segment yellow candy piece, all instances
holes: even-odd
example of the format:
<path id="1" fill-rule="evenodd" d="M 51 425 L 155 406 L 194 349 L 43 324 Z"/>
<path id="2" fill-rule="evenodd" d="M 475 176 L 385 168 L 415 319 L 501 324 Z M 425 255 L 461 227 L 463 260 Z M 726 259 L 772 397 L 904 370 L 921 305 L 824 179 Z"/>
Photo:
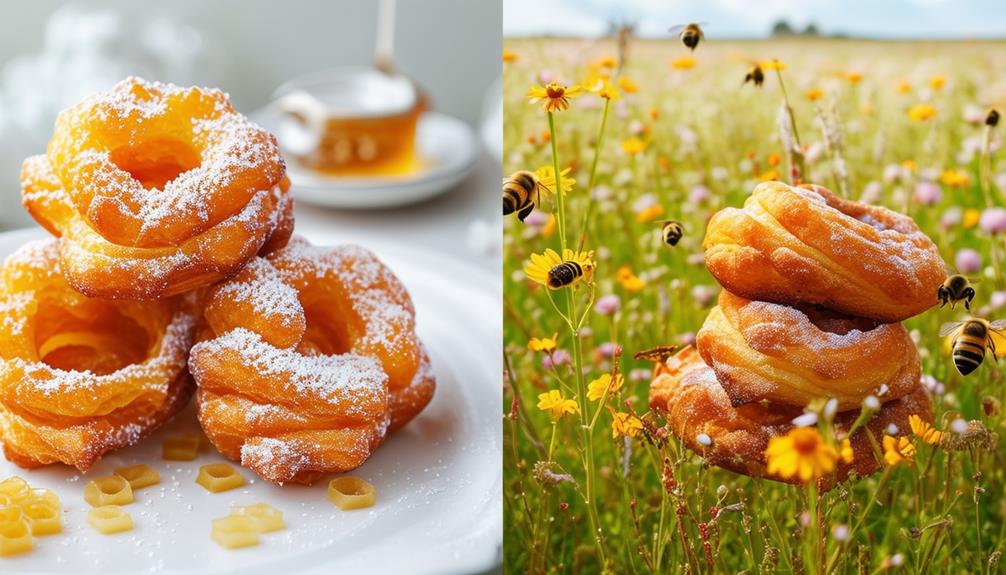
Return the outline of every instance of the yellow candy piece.
<path id="1" fill-rule="evenodd" d="M 160 476 L 158 472 L 147 465 L 142 464 L 120 468 L 115 470 L 115 475 L 123 478 L 129 483 L 132 490 L 135 490 L 154 485 L 160 482 Z"/>
<path id="2" fill-rule="evenodd" d="M 328 499 L 344 510 L 351 510 L 365 508 L 373 506 L 376 500 L 376 490 L 374 486 L 361 478 L 350 476 L 345 476 L 331 480 L 328 487 Z"/>
<path id="3" fill-rule="evenodd" d="M 243 476 L 238 473 L 232 466 L 224 463 L 218 463 L 216 464 L 209 464 L 201 466 L 196 482 L 209 491 L 215 493 L 229 490 L 240 486 L 245 483 Z"/>
<path id="4" fill-rule="evenodd" d="M 249 516 L 232 515 L 227 517 L 212 520 L 211 539 L 225 548 L 237 548 L 255 545 L 259 544 L 259 530 L 257 522 Z"/>
<path id="5" fill-rule="evenodd" d="M 32 549 L 33 545 L 32 533 L 26 518 L 22 517 L 16 521 L 0 521 L 0 556 L 6 556 L 24 552 Z"/>
<path id="6" fill-rule="evenodd" d="M 37 536 L 60 533 L 62 529 L 61 524 L 61 518 L 62 510 L 58 505 L 54 506 L 48 502 L 43 500 L 29 500 L 22 508 L 24 514 L 29 521 L 32 535 Z"/>
<path id="7" fill-rule="evenodd" d="M 134 502 L 133 492 L 129 483 L 126 479 L 116 475 L 93 479 L 85 488 L 84 499 L 93 507 L 98 507 L 110 505 L 122 505 Z"/>
<path id="8" fill-rule="evenodd" d="M 53 491 L 47 488 L 32 488 L 31 493 L 29 497 L 29 501 L 43 501 L 52 506 L 57 507 L 61 507 L 61 502 L 57 494 Z"/>
<path id="9" fill-rule="evenodd" d="M 28 483 L 20 477 L 16 476 L 12 476 L 0 482 L 0 494 L 5 495 L 11 503 L 19 503 L 28 498 L 31 493 L 31 489 Z"/>
<path id="10" fill-rule="evenodd" d="M 199 455 L 201 441 L 198 435 L 193 434 L 178 436 L 170 436 L 165 439 L 162 448 L 162 458 L 166 460 L 183 461 L 190 461 L 195 459 Z"/>
<path id="11" fill-rule="evenodd" d="M 114 505 L 106 505 L 95 507 L 89 510 L 87 521 L 94 529 L 103 534 L 112 534 L 133 529 L 133 522 L 130 515 L 118 506 Z"/>
<path id="12" fill-rule="evenodd" d="M 237 506 L 232 509 L 232 516 L 247 516 L 255 521 L 260 532 L 265 533 L 279 530 L 284 528 L 285 524 L 282 511 L 266 503 L 258 503 L 251 505 Z"/>
<path id="13" fill-rule="evenodd" d="M 24 519 L 23 511 L 20 505 L 14 504 L 7 504 L 9 505 L 0 506 L 0 525 L 16 523 Z"/>
<path id="14" fill-rule="evenodd" d="M 189 440 L 194 438 L 198 443 L 198 453 L 204 453 L 209 452 L 211 444 L 208 438 L 204 434 L 200 433 L 190 433 L 188 434 L 183 434 L 179 437 Z"/>

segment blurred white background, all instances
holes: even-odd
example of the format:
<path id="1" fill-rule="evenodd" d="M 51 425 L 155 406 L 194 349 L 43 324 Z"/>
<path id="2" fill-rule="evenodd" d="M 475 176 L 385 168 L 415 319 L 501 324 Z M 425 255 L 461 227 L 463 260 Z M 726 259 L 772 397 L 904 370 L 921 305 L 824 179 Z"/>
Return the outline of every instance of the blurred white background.
<path id="1" fill-rule="evenodd" d="M 265 104 L 276 87 L 295 76 L 331 67 L 371 64 L 373 60 L 378 2 L 374 0 L 174 0 L 170 2 L 131 2 L 124 0 L 69 2 L 37 0 L 6 5 L 0 32 L 0 230 L 31 224 L 19 204 L 18 167 L 25 156 L 43 151 L 57 112 L 88 93 L 109 87 L 128 73 L 173 83 L 211 85 L 229 92 L 236 107 L 247 115 Z M 396 67 L 428 90 L 435 110 L 457 117 L 478 130 L 492 82 L 500 75 L 502 9 L 499 0 L 398 0 L 395 40 Z M 298 219 L 306 224 L 384 227 L 390 239 L 400 238 L 478 260 L 492 253 L 499 227 L 498 163 L 484 153 L 474 175 L 446 195 L 421 205 L 377 212 L 347 213 L 299 205 Z"/>

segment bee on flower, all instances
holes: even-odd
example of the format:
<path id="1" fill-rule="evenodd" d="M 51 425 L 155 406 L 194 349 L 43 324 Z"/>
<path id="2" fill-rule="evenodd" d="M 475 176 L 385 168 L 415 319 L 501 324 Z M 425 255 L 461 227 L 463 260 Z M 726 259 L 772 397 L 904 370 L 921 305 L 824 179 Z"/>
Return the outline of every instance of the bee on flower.
<path id="1" fill-rule="evenodd" d="M 572 86 L 566 86 L 557 82 L 551 82 L 541 86 L 534 86 L 529 89 L 527 93 L 529 103 L 534 104 L 541 103 L 544 110 L 550 113 L 568 110 L 570 104 L 569 100 L 582 95 L 580 86 L 576 85 Z"/>
<path id="2" fill-rule="evenodd" d="M 576 402 L 572 399 L 565 398 L 560 390 L 551 390 L 547 392 L 539 394 L 537 408 L 542 411 L 549 412 L 554 423 L 566 415 L 579 413 L 579 408 Z"/>
<path id="3" fill-rule="evenodd" d="M 551 249 L 547 249 L 543 254 L 531 254 L 529 262 L 525 265 L 524 270 L 526 277 L 532 281 L 553 290 L 576 285 L 584 281 L 590 281 L 595 267 L 593 251 L 585 251 L 575 252 L 569 249 L 564 250 L 562 256 Z"/>

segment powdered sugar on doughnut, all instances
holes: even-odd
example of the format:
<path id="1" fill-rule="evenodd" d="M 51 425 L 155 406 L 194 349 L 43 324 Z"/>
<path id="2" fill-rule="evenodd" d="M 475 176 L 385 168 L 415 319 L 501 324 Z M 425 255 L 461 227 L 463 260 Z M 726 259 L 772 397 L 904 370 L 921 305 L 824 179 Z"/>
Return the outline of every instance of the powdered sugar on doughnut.
<path id="1" fill-rule="evenodd" d="M 246 279 L 235 279 L 222 284 L 217 290 L 213 297 L 230 299 L 234 301 L 249 304 L 256 314 L 274 317 L 285 326 L 291 325 L 296 318 L 303 315 L 304 311 L 296 290 L 284 282 L 277 270 L 266 260 L 256 257 L 246 267 L 241 277 Z"/>

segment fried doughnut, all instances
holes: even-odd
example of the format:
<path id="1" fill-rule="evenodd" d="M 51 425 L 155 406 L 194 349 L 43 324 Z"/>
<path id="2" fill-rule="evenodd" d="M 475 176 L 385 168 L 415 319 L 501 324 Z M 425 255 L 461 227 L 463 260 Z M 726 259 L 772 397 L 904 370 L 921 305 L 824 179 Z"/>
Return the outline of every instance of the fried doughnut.
<path id="1" fill-rule="evenodd" d="M 900 324 L 884 324 L 871 320 L 846 316 L 814 307 L 796 308 L 765 302 L 753 301 L 722 290 L 718 306 L 712 309 L 696 337 L 696 345 L 704 360 L 713 370 L 734 406 L 761 400 L 801 408 L 816 398 L 835 398 L 840 411 L 857 408 L 868 394 L 874 394 L 884 401 L 901 397 L 913 391 L 919 382 L 921 371 L 919 354 L 906 329 Z"/>
<path id="2" fill-rule="evenodd" d="M 296 237 L 284 248 L 253 261 L 232 279 L 211 288 L 207 295 L 201 341 L 191 350 L 190 367 L 199 387 L 197 398 L 201 426 L 220 452 L 273 482 L 313 483 L 325 473 L 349 471 L 361 465 L 388 433 L 403 426 L 428 404 L 436 387 L 427 353 L 414 333 L 414 310 L 407 292 L 395 276 L 367 250 L 353 246 L 330 248 L 313 246 Z"/>
<path id="3" fill-rule="evenodd" d="M 61 262 L 69 284 L 90 297 L 154 299 L 188 291 L 230 277 L 254 256 L 283 246 L 293 230 L 293 216 L 284 164 L 274 137 L 234 111 L 226 94 L 216 90 L 178 87 L 128 78 L 106 93 L 99 93 L 60 114 L 46 155 L 27 158 L 21 170 L 22 200 L 29 213 L 44 227 L 60 238 Z"/>
<path id="4" fill-rule="evenodd" d="M 56 239 L 28 243 L 4 261 L 0 274 L 0 430 L 7 459 L 28 468 L 61 461 L 84 472 L 108 451 L 135 444 L 185 406 L 195 388 L 186 368 L 188 351 L 194 341 L 199 305 L 194 294 L 147 302 L 90 299 L 71 288 L 62 275 Z"/>
<path id="5" fill-rule="evenodd" d="M 650 388 L 649 404 L 652 409 L 666 418 L 674 433 L 694 452 L 702 456 L 708 463 L 740 474 L 783 481 L 767 473 L 764 453 L 771 438 L 784 435 L 793 428 L 792 419 L 801 413 L 800 409 L 752 403 L 734 407 L 717 380 L 714 371 L 705 364 L 695 348 L 689 346 L 656 365 Z M 861 428 L 850 439 L 854 454 L 852 463 L 837 462 L 835 473 L 828 482 L 843 482 L 853 471 L 861 477 L 874 473 L 882 464 L 870 442 L 867 430 L 878 443 L 890 424 L 894 423 L 900 436 L 909 433 L 908 417 L 914 414 L 929 422 L 934 418 L 930 399 L 922 386 L 918 383 L 914 390 L 899 399 L 889 401 Z M 837 432 L 844 433 L 859 415 L 859 410 L 847 410 L 837 414 L 834 423 Z M 707 445 L 699 441 L 702 434 L 712 441 Z M 799 482 L 795 476 L 790 482 Z"/>
<path id="6" fill-rule="evenodd" d="M 944 264 L 934 243 L 922 232 L 911 218 L 885 208 L 842 199 L 820 186 L 793 187 L 773 180 L 758 185 L 742 209 L 726 208 L 717 213 L 709 222 L 704 242 L 706 266 L 721 285 L 731 292 L 752 299 L 792 305 L 805 304 L 820 305 L 846 314 L 889 322 L 897 322 L 918 314 L 936 304 L 936 290 L 946 277 Z"/>

